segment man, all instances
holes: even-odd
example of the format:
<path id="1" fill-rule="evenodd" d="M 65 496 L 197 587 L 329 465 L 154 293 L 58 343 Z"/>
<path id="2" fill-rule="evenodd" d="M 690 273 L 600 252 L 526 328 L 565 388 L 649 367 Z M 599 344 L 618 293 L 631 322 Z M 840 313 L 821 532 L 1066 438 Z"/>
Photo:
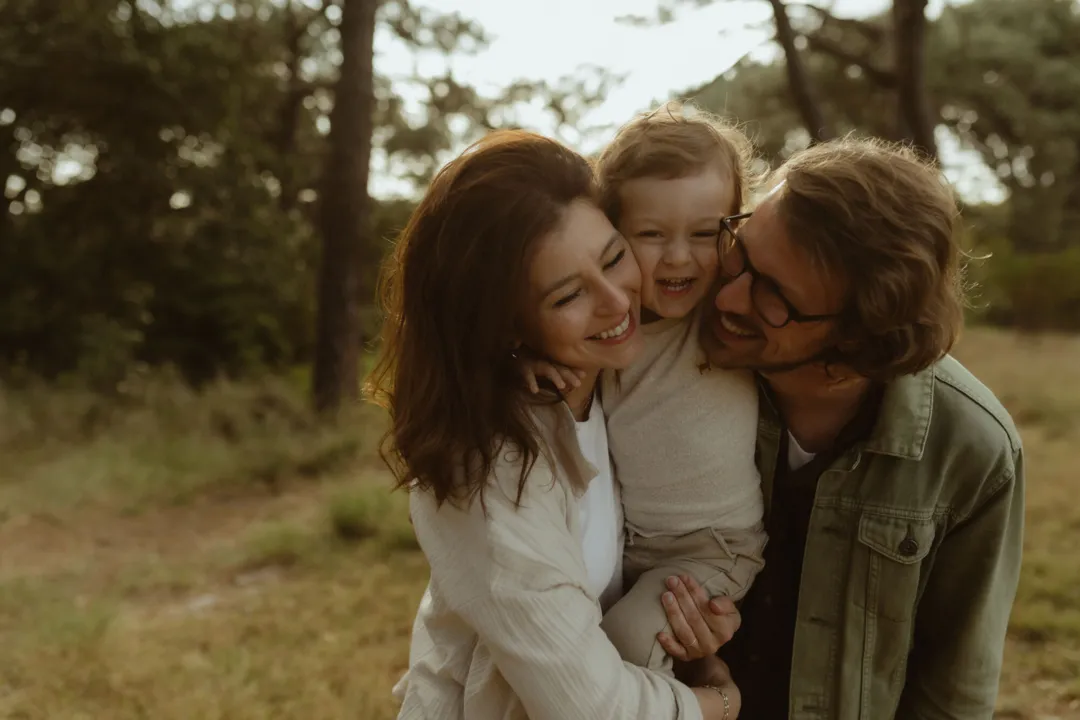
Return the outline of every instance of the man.
<path id="1" fill-rule="evenodd" d="M 752 214 L 727 218 L 721 240 L 722 283 L 703 328 L 703 342 L 712 364 L 758 371 L 762 396 L 758 446 L 769 536 L 765 567 L 742 606 L 743 626 L 722 652 L 744 696 L 741 716 L 750 720 L 991 718 L 995 704 L 1005 635 L 1021 562 L 1024 502 L 1022 449 L 1013 421 L 992 394 L 947 353 L 961 329 L 964 304 L 954 198 L 939 173 L 908 150 L 870 141 L 846 139 L 816 146 L 793 157 L 778 171 L 778 183 Z"/>

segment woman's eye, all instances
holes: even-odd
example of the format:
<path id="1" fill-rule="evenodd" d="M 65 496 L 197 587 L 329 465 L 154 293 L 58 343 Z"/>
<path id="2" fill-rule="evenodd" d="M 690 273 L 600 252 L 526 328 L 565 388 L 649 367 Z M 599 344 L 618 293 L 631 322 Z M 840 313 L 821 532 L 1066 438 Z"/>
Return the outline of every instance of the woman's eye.
<path id="1" fill-rule="evenodd" d="M 554 303 L 554 307 L 558 308 L 563 307 L 567 305 L 577 298 L 580 294 L 580 290 L 572 293 L 559 299 Z"/>
<path id="2" fill-rule="evenodd" d="M 620 250 L 611 261 L 604 265 L 604 269 L 610 269 L 615 267 L 622 261 L 626 254 L 626 250 Z"/>

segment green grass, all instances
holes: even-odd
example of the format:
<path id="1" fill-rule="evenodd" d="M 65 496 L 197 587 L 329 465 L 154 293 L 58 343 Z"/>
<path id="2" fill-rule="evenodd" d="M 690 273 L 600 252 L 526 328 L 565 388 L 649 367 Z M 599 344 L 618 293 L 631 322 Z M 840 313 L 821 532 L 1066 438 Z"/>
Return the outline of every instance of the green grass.
<path id="1" fill-rule="evenodd" d="M 285 480 L 320 477 L 345 470 L 361 457 L 377 416 L 368 408 L 351 408 L 335 423 L 318 422 L 307 409 L 305 395 L 291 383 L 270 379 L 261 383 L 219 383 L 196 393 L 166 377 L 148 377 L 132 383 L 118 398 L 103 399 L 78 390 L 34 388 L 0 394 L 0 408 L 5 422 L 0 427 L 0 452 L 7 460 L 0 471 L 0 506 L 10 512 L 67 512 L 93 506 L 137 512 L 156 505 L 187 502 L 209 491 L 245 490 L 253 484 L 274 488 Z"/>
<path id="2" fill-rule="evenodd" d="M 313 421 L 294 382 L 219 384 L 194 394 L 159 377 L 108 402 L 69 389 L 0 394 L 0 549 L 0 717 L 27 720 L 137 720 L 262 720 L 284 718 L 391 720 L 397 712 L 389 691 L 407 663 L 409 629 L 428 574 L 408 521 L 407 495 L 395 491 L 372 453 L 382 420 L 360 412 L 331 427 Z M 1028 501 L 1025 561 L 1007 649 L 998 716 L 1027 720 L 1080 717 L 1080 559 L 1074 551 L 1080 524 L 1080 476 L 1075 471 L 1075 448 L 1080 440 L 1080 337 L 1037 338 L 977 329 L 964 338 L 957 355 L 997 392 L 1021 424 L 1028 460 Z"/>

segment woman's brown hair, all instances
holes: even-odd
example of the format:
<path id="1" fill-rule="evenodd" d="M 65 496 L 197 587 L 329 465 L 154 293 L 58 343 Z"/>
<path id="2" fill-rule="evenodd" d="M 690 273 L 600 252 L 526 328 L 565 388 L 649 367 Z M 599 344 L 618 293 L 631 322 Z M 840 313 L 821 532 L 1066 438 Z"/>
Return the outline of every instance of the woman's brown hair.
<path id="1" fill-rule="evenodd" d="M 380 299 L 384 317 L 379 361 L 367 384 L 367 395 L 390 412 L 391 426 L 381 446 L 383 457 L 394 473 L 398 484 L 433 492 L 438 502 L 464 502 L 481 493 L 499 453 L 512 449 L 521 463 L 518 498 L 532 464 L 543 451 L 528 411 L 529 400 L 511 354 L 517 338 L 522 294 L 527 282 L 527 261 L 537 240 L 559 228 L 568 206 L 577 199 L 598 202 L 592 169 L 583 157 L 549 138 L 523 131 L 496 131 L 476 143 L 438 172 L 384 265 L 380 279 Z"/>

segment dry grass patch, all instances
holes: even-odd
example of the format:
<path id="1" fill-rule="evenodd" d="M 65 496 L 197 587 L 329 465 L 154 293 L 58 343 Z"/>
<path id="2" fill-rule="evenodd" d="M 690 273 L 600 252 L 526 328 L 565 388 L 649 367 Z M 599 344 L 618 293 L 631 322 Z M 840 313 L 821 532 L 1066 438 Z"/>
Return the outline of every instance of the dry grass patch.
<path id="1" fill-rule="evenodd" d="M 1075 449 L 1080 442 L 1080 337 L 1055 335 L 1035 336 L 982 329 L 968 332 L 956 354 L 999 397 L 1019 424 L 1024 439 L 1027 467 L 1027 502 L 1024 565 L 1011 621 L 999 705 L 1005 716 L 1024 719 L 1080 717 L 1080 603 L 1080 557 L 1074 552 L 1080 524 L 1080 476 L 1076 471 Z"/>
<path id="2" fill-rule="evenodd" d="M 102 397 L 77 388 L 28 387 L 17 390 L 0 388 L 0 451 L 6 459 L 0 470 L 0 506 L 9 515 L 46 512 L 59 516 L 95 508 L 137 513 L 161 505 L 188 502 L 209 492 L 249 492 L 251 485 L 275 489 L 283 482 L 324 476 L 342 471 L 362 457 L 363 445 L 381 419 L 371 408 L 353 407 L 335 424 L 320 423 L 308 409 L 304 391 L 278 378 L 242 383 L 222 381 L 195 392 L 168 376 L 135 377 L 113 397 Z"/>
<path id="3" fill-rule="evenodd" d="M 406 667 L 410 626 L 428 574 L 408 521 L 406 495 L 388 492 L 388 477 L 370 471 L 374 432 L 369 420 L 351 428 L 279 424 L 291 411 L 259 416 L 260 389 L 248 386 L 197 399 L 144 401 L 158 410 L 109 411 L 92 432 L 72 422 L 34 444 L 34 431 L 0 432 L 0 450 L 16 460 L 0 471 L 0 507 L 10 509 L 0 528 L 0 717 L 24 720 L 137 720 L 265 720 L 277 718 L 391 720 L 397 711 L 389 690 Z M 1080 480 L 1073 451 L 1080 441 L 1080 339 L 973 330 L 956 354 L 1003 399 L 1020 424 L 1027 450 L 1028 501 L 1025 561 L 1008 643 L 999 716 L 1027 720 L 1080 717 L 1080 558 L 1073 552 L 1080 525 Z M 189 502 L 175 507 L 175 482 Z M 38 419 L 49 414 L 39 408 L 19 412 Z M 318 477 L 320 482 L 294 482 L 297 474 Z M 211 422 L 214 417 L 233 417 L 232 425 Z M 135 518 L 121 515 L 133 506 L 141 510 Z"/>
<path id="4" fill-rule="evenodd" d="M 386 689 L 407 662 L 407 639 L 414 608 L 412 586 L 423 581 L 424 560 L 416 553 L 383 557 L 382 551 L 360 548 L 311 567 L 301 565 L 283 574 L 262 576 L 260 580 L 206 589 L 201 595 L 148 608 L 113 605 L 92 612 L 70 604 L 50 610 L 58 620 L 47 624 L 36 614 L 37 631 L 14 647 L 0 649 L 0 666 L 12 669 L 7 681 L 16 691 L 0 701 L 0 716 L 38 720 L 86 717 L 122 720 L 150 717 L 163 720 L 218 718 L 261 720 L 269 718 L 392 718 L 395 711 Z"/>

